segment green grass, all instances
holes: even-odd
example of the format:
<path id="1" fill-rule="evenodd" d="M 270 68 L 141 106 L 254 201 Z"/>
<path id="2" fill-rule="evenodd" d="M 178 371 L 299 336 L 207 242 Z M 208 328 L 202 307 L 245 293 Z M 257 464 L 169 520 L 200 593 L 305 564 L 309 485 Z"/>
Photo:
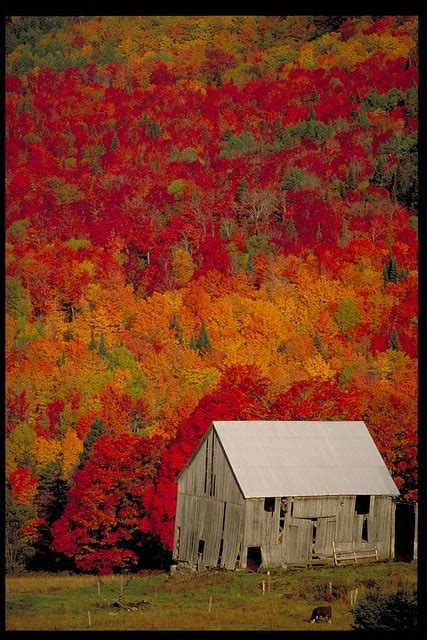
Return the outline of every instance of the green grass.
<path id="1" fill-rule="evenodd" d="M 416 585 L 417 576 L 415 563 L 406 564 L 389 562 L 351 566 L 290 570 L 277 569 L 270 572 L 270 581 L 266 573 L 209 571 L 198 575 L 183 573 L 172 575 L 163 572 L 122 577 L 122 586 L 120 576 L 101 577 L 101 595 L 99 599 L 96 576 L 80 575 L 28 574 L 20 576 L 8 576 L 6 580 L 6 630 L 89 630 L 89 610 L 92 630 L 310 630 L 314 631 L 349 630 L 352 622 L 350 592 L 358 587 L 358 602 L 371 587 L 379 586 L 390 592 L 411 588 Z M 319 624 L 309 625 L 306 621 L 314 606 L 324 603 L 328 595 L 329 583 L 332 583 L 332 624 Z M 120 597 L 123 588 L 122 603 L 144 600 L 150 602 L 137 611 L 128 611 L 100 606 Z M 266 590 L 264 595 L 261 587 L 264 579 Z"/>

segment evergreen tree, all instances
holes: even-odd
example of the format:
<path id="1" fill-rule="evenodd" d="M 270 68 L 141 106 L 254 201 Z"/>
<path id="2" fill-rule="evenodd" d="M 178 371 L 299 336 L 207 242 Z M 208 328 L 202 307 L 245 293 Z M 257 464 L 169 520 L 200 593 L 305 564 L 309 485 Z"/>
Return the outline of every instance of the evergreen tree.
<path id="1" fill-rule="evenodd" d="M 352 165 L 350 165 L 348 172 L 346 184 L 346 189 L 349 190 L 354 190 L 356 187 L 356 182 L 354 174 L 354 170 Z"/>
<path id="2" fill-rule="evenodd" d="M 254 263 L 253 261 L 252 254 L 249 254 L 246 266 L 246 271 L 249 275 L 254 273 L 255 269 Z"/>
<path id="3" fill-rule="evenodd" d="M 308 121 L 314 121 L 316 120 L 316 116 L 314 108 L 312 102 L 310 105 L 310 109 L 308 117 Z"/>
<path id="4" fill-rule="evenodd" d="M 397 184 L 397 177 L 398 165 L 396 169 L 394 172 L 393 171 L 390 188 L 391 199 L 395 202 L 396 202 L 398 197 Z"/>
<path id="5" fill-rule="evenodd" d="M 176 316 L 176 312 L 173 312 L 172 320 L 171 321 L 169 325 L 170 328 L 175 330 L 176 336 L 180 344 L 183 344 L 184 340 L 181 332 L 181 328 Z"/>
<path id="6" fill-rule="evenodd" d="M 394 325 L 393 325 L 388 345 L 388 348 L 395 351 L 399 351 L 401 350 L 400 345 L 398 334 L 396 329 Z"/>
<path id="7" fill-rule="evenodd" d="M 276 123 L 274 137 L 276 141 L 281 141 L 283 133 L 283 129 L 282 124 L 280 117 L 278 117 Z"/>
<path id="8" fill-rule="evenodd" d="M 323 346 L 319 333 L 316 331 L 313 336 L 313 341 L 316 347 L 316 348 L 324 360 L 327 360 L 327 354 Z"/>
<path id="9" fill-rule="evenodd" d="M 102 331 L 101 331 L 98 348 L 98 354 L 102 359 L 106 359 L 108 355 L 107 347 L 105 341 L 104 335 Z"/>
<path id="10" fill-rule="evenodd" d="M 119 144 L 120 144 L 119 141 L 116 131 L 114 133 L 110 147 L 110 151 L 112 151 L 118 148 Z"/>
<path id="11" fill-rule="evenodd" d="M 90 331 L 90 338 L 89 349 L 92 350 L 96 349 L 97 345 L 95 339 L 93 326 L 91 326 Z"/>
<path id="12" fill-rule="evenodd" d="M 35 554 L 30 559 L 27 565 L 28 570 L 46 570 L 58 568 L 58 559 L 55 553 L 51 550 L 50 546 L 52 542 L 51 527 L 54 522 L 62 515 L 66 503 L 67 481 L 63 479 L 63 470 L 61 461 L 57 460 L 53 460 L 46 463 L 39 473 L 39 482 L 35 499 L 38 517 L 43 518 L 43 524 L 38 528 L 39 536 L 34 544 Z M 69 561 L 66 561 L 66 565 L 70 565 Z"/>
<path id="13" fill-rule="evenodd" d="M 323 235 L 322 237 L 321 225 L 319 221 L 317 228 L 316 236 L 316 240 L 319 242 L 321 242 Z"/>
<path id="14" fill-rule="evenodd" d="M 85 463 L 90 456 L 90 453 L 93 445 L 107 430 L 104 423 L 103 419 L 99 417 L 94 420 L 91 426 L 90 430 L 84 442 L 83 446 L 83 450 L 80 455 L 79 460 L 79 468 L 82 468 Z"/>
<path id="15" fill-rule="evenodd" d="M 248 185 L 247 181 L 243 178 L 244 179 L 241 179 L 238 186 L 237 187 L 235 195 L 235 200 L 241 204 L 243 204 L 246 200 L 248 192 Z"/>
<path id="16" fill-rule="evenodd" d="M 206 321 L 202 320 L 199 336 L 197 342 L 197 348 L 200 354 L 203 355 L 208 352 L 210 352 L 212 348 L 207 332 L 205 322 Z"/>
<path id="17" fill-rule="evenodd" d="M 381 187 L 388 188 L 390 184 L 390 180 L 386 168 L 386 159 L 384 155 L 379 155 L 376 164 L 374 173 L 371 182 Z"/>
<path id="18" fill-rule="evenodd" d="M 316 89 L 314 85 L 313 86 L 312 91 L 310 97 L 310 99 L 312 104 L 317 104 L 319 101 L 318 95 Z"/>
<path id="19" fill-rule="evenodd" d="M 363 128 L 369 128 L 370 124 L 369 118 L 368 118 L 367 114 L 367 110 L 366 103 L 363 101 L 361 104 L 359 111 L 358 117 L 359 123 Z"/>
<path id="20" fill-rule="evenodd" d="M 195 337 L 193 336 L 192 336 L 189 342 L 189 347 L 195 351 L 197 351 L 198 347 L 197 346 L 197 342 Z"/>
<path id="21" fill-rule="evenodd" d="M 404 592 L 400 590 L 395 593 L 390 594 L 383 591 L 377 587 L 367 593 L 366 597 L 356 607 L 352 609 L 353 620 L 352 629 L 358 631 L 368 631 L 380 632 L 380 635 L 384 635 L 384 632 L 396 631 L 413 632 L 415 636 L 420 628 L 417 614 L 418 610 L 417 603 L 417 592 Z M 411 634 L 404 633 L 407 637 Z"/>
<path id="22" fill-rule="evenodd" d="M 387 264 L 385 266 L 383 270 L 383 274 L 384 286 L 389 282 L 397 283 L 399 280 L 399 271 L 397 266 L 397 262 L 391 253 L 388 258 Z"/>
<path id="23" fill-rule="evenodd" d="M 349 224 L 347 219 L 344 219 L 342 224 L 341 241 L 340 240 L 341 246 L 345 246 L 351 241 L 352 237 L 352 236 L 351 232 L 349 228 Z"/>

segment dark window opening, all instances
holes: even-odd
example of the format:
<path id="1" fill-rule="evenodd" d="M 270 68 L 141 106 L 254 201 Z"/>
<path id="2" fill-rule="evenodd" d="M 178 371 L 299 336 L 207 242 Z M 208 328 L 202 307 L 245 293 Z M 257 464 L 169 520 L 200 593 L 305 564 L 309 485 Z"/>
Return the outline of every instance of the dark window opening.
<path id="1" fill-rule="evenodd" d="M 291 499 L 290 514 L 291 518 L 293 516 L 294 508 L 294 504 L 293 499 Z"/>
<path id="2" fill-rule="evenodd" d="M 287 512 L 287 504 L 286 499 L 282 498 L 281 500 L 280 507 L 279 528 L 279 532 L 278 541 L 280 545 L 283 541 L 283 534 L 285 526 L 285 520 Z"/>
<path id="3" fill-rule="evenodd" d="M 363 522 L 362 531 L 362 541 L 368 541 L 368 522 L 367 518 L 364 518 Z"/>
<path id="4" fill-rule="evenodd" d="M 227 505 L 228 504 L 224 503 L 223 515 L 222 526 L 222 531 L 224 531 L 225 525 L 226 513 L 226 509 Z"/>
<path id="5" fill-rule="evenodd" d="M 248 547 L 247 558 L 247 568 L 257 572 L 262 563 L 261 547 Z"/>
<path id="6" fill-rule="evenodd" d="M 311 521 L 313 524 L 312 531 L 313 529 L 312 540 L 313 545 L 314 545 L 316 541 L 317 529 L 317 519 L 311 519 Z"/>
<path id="7" fill-rule="evenodd" d="M 400 561 L 409 562 L 413 560 L 414 556 L 415 528 L 415 509 L 413 504 L 403 503 L 396 503 L 395 520 L 395 560 Z"/>
<path id="8" fill-rule="evenodd" d="M 206 442 L 205 465 L 205 470 L 204 489 L 204 493 L 208 492 L 207 491 L 207 487 L 208 469 L 208 439 Z"/>
<path id="9" fill-rule="evenodd" d="M 360 515 L 364 515 L 369 513 L 370 507 L 370 496 L 368 495 L 358 495 L 356 496 L 355 507 L 355 513 Z"/>
<path id="10" fill-rule="evenodd" d="M 198 553 L 203 555 L 205 546 L 205 541 L 201 539 L 199 539 L 198 549 Z"/>
<path id="11" fill-rule="evenodd" d="M 317 518 L 315 519 L 311 518 L 313 519 L 310 519 L 312 523 L 312 557 L 315 558 L 319 558 L 316 554 L 316 546 L 317 526 Z"/>
<path id="12" fill-rule="evenodd" d="M 223 545 L 224 541 L 225 540 L 221 539 L 219 553 L 218 558 L 217 565 L 220 566 L 222 558 L 223 550 Z"/>
<path id="13" fill-rule="evenodd" d="M 214 434 L 212 434 L 211 455 L 211 459 L 210 480 L 210 488 L 209 495 L 214 497 L 215 493 L 215 479 L 213 471 L 214 469 Z"/>
<path id="14" fill-rule="evenodd" d="M 264 499 L 264 511 L 268 512 L 273 513 L 275 509 L 275 498 L 273 497 L 269 497 Z"/>

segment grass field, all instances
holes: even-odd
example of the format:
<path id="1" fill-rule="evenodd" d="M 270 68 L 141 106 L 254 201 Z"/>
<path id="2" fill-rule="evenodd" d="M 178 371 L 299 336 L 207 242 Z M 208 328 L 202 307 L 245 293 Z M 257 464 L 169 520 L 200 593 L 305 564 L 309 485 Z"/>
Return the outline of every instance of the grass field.
<path id="1" fill-rule="evenodd" d="M 399 589 L 410 590 L 416 585 L 417 573 L 415 564 L 385 562 L 352 566 L 305 569 L 272 570 L 269 577 L 266 572 L 255 573 L 244 570 L 237 572 L 209 571 L 197 575 L 184 573 L 146 573 L 130 576 L 109 576 L 100 578 L 99 590 L 96 576 L 40 573 L 6 577 L 6 630 L 249 630 L 306 630 L 315 631 L 350 630 L 352 621 L 350 598 L 357 587 L 357 604 L 369 589 L 378 586 L 392 593 Z M 332 624 L 323 623 L 310 625 L 306 621 L 313 607 L 324 603 L 332 587 Z M 125 604 L 144 600 L 148 602 L 135 611 L 110 607 L 115 598 Z"/>

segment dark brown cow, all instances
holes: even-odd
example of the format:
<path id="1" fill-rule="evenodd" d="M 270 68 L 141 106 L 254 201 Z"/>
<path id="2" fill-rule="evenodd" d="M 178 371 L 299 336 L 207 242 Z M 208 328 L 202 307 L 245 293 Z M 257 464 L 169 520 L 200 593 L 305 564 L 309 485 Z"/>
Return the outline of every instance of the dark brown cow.
<path id="1" fill-rule="evenodd" d="M 312 623 L 315 622 L 320 622 L 320 618 L 326 618 L 327 622 L 330 623 L 332 618 L 331 605 L 326 605 L 328 606 L 318 607 L 314 608 L 308 622 Z"/>

